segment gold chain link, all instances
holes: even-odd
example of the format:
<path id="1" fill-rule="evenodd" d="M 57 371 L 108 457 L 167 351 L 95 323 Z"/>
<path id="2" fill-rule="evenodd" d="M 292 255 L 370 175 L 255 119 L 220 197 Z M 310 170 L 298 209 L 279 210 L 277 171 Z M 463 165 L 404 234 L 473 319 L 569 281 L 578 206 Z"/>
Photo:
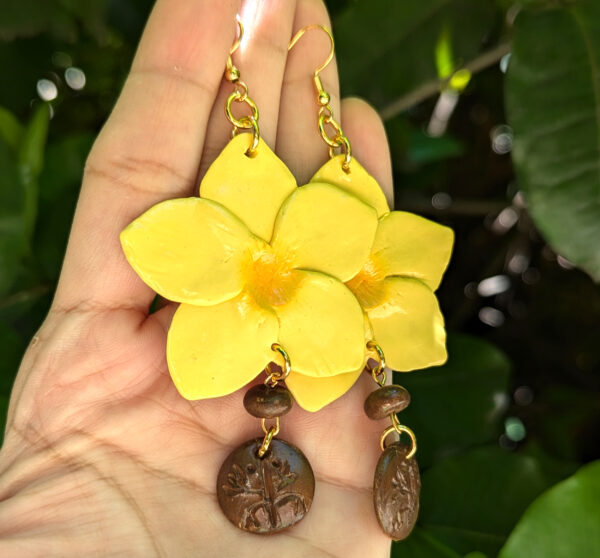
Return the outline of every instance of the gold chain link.
<path id="1" fill-rule="evenodd" d="M 266 386 L 274 387 L 280 382 L 286 379 L 289 375 L 291 371 L 291 362 L 287 351 L 278 343 L 272 343 L 271 349 L 280 354 L 283 358 L 284 364 L 281 371 L 271 371 L 270 362 L 266 369 L 268 373 L 267 377 L 264 382 Z M 280 421 L 279 417 L 275 417 L 275 425 L 267 429 L 265 418 L 261 419 L 261 425 L 265 435 L 262 444 L 258 451 L 258 455 L 261 459 L 265 455 L 269 448 L 273 438 L 279 433 L 280 427 Z"/>
<path id="2" fill-rule="evenodd" d="M 343 135 L 342 131 L 339 125 L 332 115 L 329 105 L 326 107 L 322 107 L 319 112 L 318 123 L 318 127 L 322 137 L 326 144 L 333 148 L 340 147 L 342 144 L 340 140 Z M 330 125 L 336 133 L 332 136 L 329 136 L 325 128 L 326 125 Z M 324 109 L 328 109 L 329 114 L 325 114 Z"/>
<path id="3" fill-rule="evenodd" d="M 261 419 L 261 424 L 262 428 L 265 433 L 265 436 L 261 445 L 258 451 L 259 458 L 263 458 L 269 448 L 273 438 L 279 433 L 280 428 L 280 424 L 279 417 L 275 417 L 275 425 L 267 429 L 266 422 L 265 418 Z"/>

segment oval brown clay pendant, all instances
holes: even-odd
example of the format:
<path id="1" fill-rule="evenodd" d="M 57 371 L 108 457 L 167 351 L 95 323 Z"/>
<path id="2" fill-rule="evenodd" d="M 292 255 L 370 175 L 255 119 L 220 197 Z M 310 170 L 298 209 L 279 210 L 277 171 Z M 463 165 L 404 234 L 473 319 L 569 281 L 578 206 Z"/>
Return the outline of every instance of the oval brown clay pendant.
<path id="1" fill-rule="evenodd" d="M 375 510 L 379 523 L 387 535 L 396 540 L 402 540 L 410 534 L 416 522 L 419 509 L 419 499 L 421 484 L 418 465 L 414 457 L 407 459 L 406 456 L 410 450 L 410 446 L 397 442 L 387 447 L 380 457 L 376 468 L 373 493 Z"/>
<path id="2" fill-rule="evenodd" d="M 258 451 L 264 439 L 258 438 L 246 442 L 234 450 L 227 458 L 222 465 L 217 478 L 217 496 L 219 504 L 225 515 L 236 527 L 249 532 L 261 534 L 268 534 L 277 532 L 292 526 L 303 518 L 311 507 L 315 486 L 314 474 L 308 461 L 301 451 L 293 445 L 278 439 L 273 439 L 266 454 L 262 458 L 258 458 Z"/>

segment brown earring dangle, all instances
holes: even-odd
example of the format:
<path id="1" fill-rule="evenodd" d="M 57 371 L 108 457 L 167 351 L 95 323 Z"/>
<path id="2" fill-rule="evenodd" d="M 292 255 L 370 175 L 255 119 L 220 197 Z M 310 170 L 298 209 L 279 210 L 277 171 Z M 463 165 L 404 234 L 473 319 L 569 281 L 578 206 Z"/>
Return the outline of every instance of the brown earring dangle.
<path id="1" fill-rule="evenodd" d="M 414 527 L 418 516 L 421 483 L 419 469 L 415 456 L 417 449 L 416 436 L 410 428 L 400 423 L 396 414 L 407 408 L 410 403 L 410 394 L 404 387 L 397 385 L 386 385 L 385 357 L 380 346 L 371 341 L 367 343 L 367 348 L 373 352 L 373 358 L 369 360 L 366 370 L 380 387 L 369 394 L 364 405 L 365 414 L 372 420 L 380 420 L 390 417 L 392 425 L 384 430 L 380 438 L 380 446 L 382 453 L 377 464 L 374 478 L 373 495 L 374 506 L 377 518 L 384 532 L 395 540 L 401 540 L 407 537 Z M 386 437 L 394 432 L 408 435 L 412 444 L 408 446 L 398 441 L 386 447 L 385 443 Z"/>
<path id="2" fill-rule="evenodd" d="M 367 363 L 365 369 L 380 387 L 368 396 L 364 405 L 366 415 L 372 420 L 391 419 L 391 426 L 385 429 L 380 438 L 381 455 L 376 466 L 373 489 L 373 499 L 376 516 L 384 532 L 394 540 L 406 539 L 414 527 L 418 514 L 421 483 L 418 465 L 415 458 L 417 447 L 416 437 L 412 430 L 400 422 L 396 414 L 409 406 L 410 396 L 406 389 L 397 385 L 386 385 L 385 358 L 382 347 L 374 340 L 374 327 L 367 316 L 369 310 L 375 307 L 383 289 L 377 282 L 381 280 L 379 257 L 370 257 L 362 270 L 357 276 L 346 283 L 364 308 L 367 327 L 371 332 L 366 345 Z M 327 182 L 349 191 L 382 212 L 380 222 L 394 212 L 390 213 L 380 188 L 352 156 L 351 145 L 334 116 L 330 103 L 330 95 L 325 91 L 319 74 L 332 61 L 334 54 L 334 40 L 330 30 L 317 24 L 305 27 L 297 32 L 290 42 L 288 50 L 292 48 L 305 33 L 312 29 L 320 29 L 328 35 L 332 46 L 327 59 L 314 71 L 313 80 L 317 94 L 318 109 L 318 130 L 329 151 L 330 160 L 315 175 L 311 181 Z M 399 441 L 385 446 L 386 437 L 393 433 L 408 435 L 412 444 L 406 445 Z M 341 155 L 334 154 L 337 148 L 341 149 Z M 327 126 L 333 131 L 332 135 L 328 135 Z"/>
<path id="3" fill-rule="evenodd" d="M 283 360 L 281 371 L 271 371 L 271 364 L 266 367 L 267 376 L 263 384 L 256 385 L 248 390 L 244 398 L 244 407 L 250 415 L 260 418 L 264 436 L 247 441 L 232 451 L 223 463 L 217 477 L 217 500 L 224 514 L 237 528 L 256 534 L 271 534 L 287 528 L 299 522 L 311 508 L 315 487 L 315 479 L 311 466 L 302 452 L 291 444 L 276 438 L 280 428 L 280 417 L 289 412 L 293 405 L 293 397 L 283 383 L 291 371 L 291 362 L 288 354 L 280 344 L 274 342 L 271 347 Z M 233 125 L 232 138 L 241 130 L 252 130 L 253 136 L 252 141 L 245 154 L 251 158 L 256 157 L 260 139 L 258 121 L 258 109 L 248 94 L 248 87 L 240 78 L 240 72 L 233 62 L 231 57 L 238 47 L 243 35 L 242 23 L 238 17 L 239 35 L 230 52 L 224 77 L 233 84 L 235 89 L 227 99 L 225 107 L 226 116 Z M 236 118 L 232 113 L 232 102 L 245 103 L 250 107 L 252 115 Z M 274 424 L 267 427 L 267 420 L 274 420 Z"/>
<path id="4" fill-rule="evenodd" d="M 263 384 L 256 385 L 248 390 L 244 398 L 244 406 L 248 413 L 260 419 L 265 436 L 247 441 L 234 450 L 223 463 L 217 478 L 217 496 L 219 504 L 225 515 L 237 528 L 254 533 L 269 534 L 283 530 L 300 521 L 310 509 L 315 489 L 314 473 L 304 454 L 297 447 L 274 437 L 279 433 L 280 418 L 291 410 L 294 398 L 282 383 L 291 371 L 290 358 L 281 346 L 273 344 L 272 348 L 284 358 L 284 366 L 281 372 L 272 372 L 267 368 L 268 375 Z M 267 422 L 273 418 L 275 424 L 267 428 Z"/>

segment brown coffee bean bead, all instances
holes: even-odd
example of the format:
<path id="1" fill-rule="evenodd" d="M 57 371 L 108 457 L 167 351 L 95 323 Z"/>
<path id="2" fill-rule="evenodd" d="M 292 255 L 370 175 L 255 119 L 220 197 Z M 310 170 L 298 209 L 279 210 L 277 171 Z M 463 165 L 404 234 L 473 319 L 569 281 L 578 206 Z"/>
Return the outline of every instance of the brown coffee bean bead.
<path id="1" fill-rule="evenodd" d="M 284 386 L 280 385 L 273 387 L 263 384 L 259 384 L 249 389 L 244 398 L 244 406 L 249 414 L 258 418 L 274 418 L 284 415 L 290 411 L 293 405 L 293 400 L 289 391 Z"/>
<path id="2" fill-rule="evenodd" d="M 397 413 L 407 408 L 410 403 L 410 394 L 404 387 L 396 385 L 389 385 L 371 392 L 365 401 L 364 408 L 368 417 L 374 420 L 379 420 L 387 417 L 392 413 Z"/>

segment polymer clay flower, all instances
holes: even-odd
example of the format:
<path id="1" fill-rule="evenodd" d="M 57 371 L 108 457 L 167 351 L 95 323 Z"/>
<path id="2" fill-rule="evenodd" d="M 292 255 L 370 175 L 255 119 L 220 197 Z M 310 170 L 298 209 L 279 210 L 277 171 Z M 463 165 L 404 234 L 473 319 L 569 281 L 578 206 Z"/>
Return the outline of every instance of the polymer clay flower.
<path id="1" fill-rule="evenodd" d="M 275 356 L 270 346 L 277 341 L 289 354 L 293 368 L 288 380 L 292 394 L 294 376 L 315 379 L 315 391 L 328 389 L 320 381 L 337 374 L 345 374 L 364 366 L 364 322 L 361 307 L 345 283 L 360 271 L 369 254 L 377 226 L 377 211 L 354 195 L 330 184 L 314 183 L 298 188 L 291 173 L 261 139 L 255 157 L 245 156 L 248 140 L 244 133 L 232 139 L 206 173 L 200 187 L 200 197 L 167 200 L 151 208 L 122 231 L 121 242 L 127 259 L 142 279 L 160 295 L 181 304 L 176 311 L 167 337 L 167 360 L 171 376 L 180 393 L 187 399 L 211 398 L 232 393 L 256 377 Z"/>
<path id="2" fill-rule="evenodd" d="M 369 255 L 359 272 L 345 282 L 363 307 L 365 318 L 365 336 L 367 340 L 374 339 L 384 351 L 387 363 L 393 370 L 408 371 L 442 364 L 447 360 L 444 320 L 434 293 L 449 262 L 453 244 L 453 230 L 408 212 L 390 210 L 381 188 L 377 183 L 354 158 L 348 174 L 341 169 L 342 155 L 330 160 L 316 173 L 311 182 L 332 184 L 354 195 L 375 208 L 379 219 L 376 235 Z M 309 409 L 319 407 L 339 397 L 353 385 L 362 372 L 362 368 L 353 372 L 326 378 L 327 389 L 316 390 L 316 381 L 308 376 L 297 376 L 289 380 L 288 385 L 302 406 Z"/>

